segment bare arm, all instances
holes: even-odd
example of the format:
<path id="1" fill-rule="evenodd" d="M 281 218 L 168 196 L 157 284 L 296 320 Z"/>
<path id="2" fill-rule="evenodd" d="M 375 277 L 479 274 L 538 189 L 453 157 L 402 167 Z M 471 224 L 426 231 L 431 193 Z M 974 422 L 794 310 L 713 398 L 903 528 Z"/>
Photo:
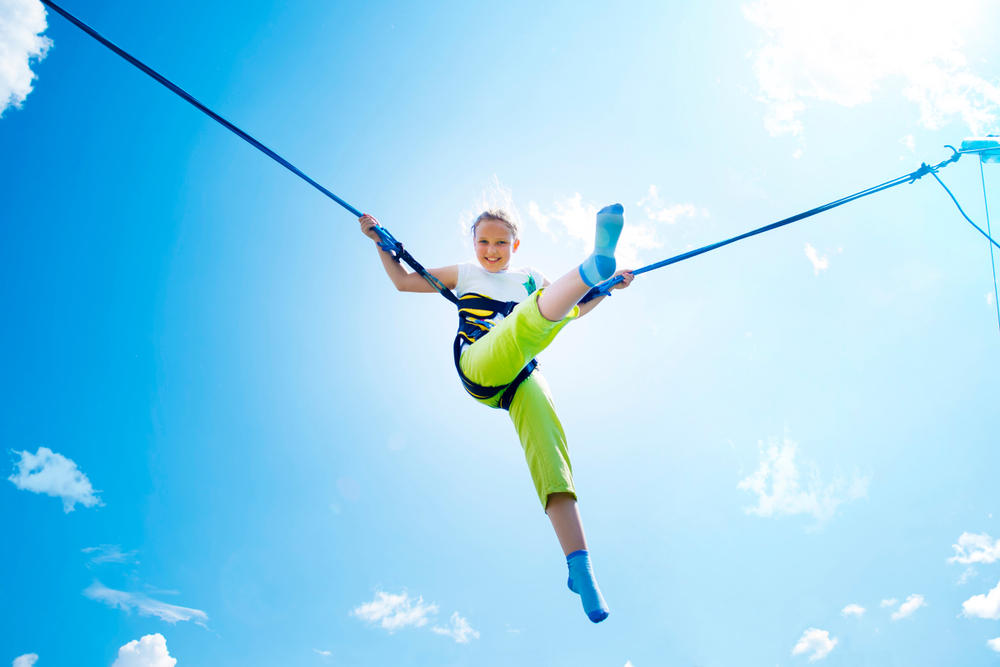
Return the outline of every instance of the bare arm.
<path id="1" fill-rule="evenodd" d="M 382 249 L 376 244 L 376 248 L 386 273 L 398 291 L 420 293 L 436 292 L 435 288 L 417 273 L 408 271 L 401 263 L 395 261 L 391 253 Z M 453 265 L 429 270 L 427 271 L 439 280 L 449 289 L 453 289 L 457 286 L 458 267 Z M 359 220 L 362 232 L 378 244 L 379 238 L 373 228 L 378 222 L 371 216 L 366 214 Z"/>

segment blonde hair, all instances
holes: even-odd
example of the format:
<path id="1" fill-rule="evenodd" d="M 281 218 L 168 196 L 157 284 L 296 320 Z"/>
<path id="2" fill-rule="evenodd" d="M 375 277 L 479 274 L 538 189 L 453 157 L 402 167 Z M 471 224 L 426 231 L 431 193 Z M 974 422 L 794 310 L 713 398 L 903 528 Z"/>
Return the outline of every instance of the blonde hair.
<path id="1" fill-rule="evenodd" d="M 471 227 L 473 237 L 475 237 L 479 223 L 485 220 L 493 220 L 504 224 L 512 233 L 514 240 L 517 240 L 519 236 L 519 227 L 515 218 L 502 209 L 498 208 L 485 210 L 476 218 Z"/>

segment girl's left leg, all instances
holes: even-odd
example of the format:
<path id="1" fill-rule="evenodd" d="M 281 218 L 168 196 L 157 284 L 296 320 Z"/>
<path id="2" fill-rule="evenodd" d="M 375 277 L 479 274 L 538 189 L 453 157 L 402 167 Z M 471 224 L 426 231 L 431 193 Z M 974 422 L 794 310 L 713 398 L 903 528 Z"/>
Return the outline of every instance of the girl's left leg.
<path id="1" fill-rule="evenodd" d="M 577 303 L 589 290 L 594 281 L 612 276 L 615 268 L 614 252 L 623 224 L 623 208 L 619 203 L 601 209 L 597 216 L 597 229 L 594 253 L 579 266 L 546 287 L 537 291 L 513 310 L 511 314 L 463 352 L 460 359 L 461 371 L 472 381 L 485 386 L 501 386 L 512 381 L 526 364 L 548 346 L 567 322 L 578 315 Z"/>

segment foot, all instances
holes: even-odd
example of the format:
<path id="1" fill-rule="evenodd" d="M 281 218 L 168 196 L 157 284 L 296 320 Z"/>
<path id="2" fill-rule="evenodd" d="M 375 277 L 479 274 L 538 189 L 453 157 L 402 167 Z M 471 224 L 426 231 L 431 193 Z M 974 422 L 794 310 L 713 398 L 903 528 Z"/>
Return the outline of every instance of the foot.
<path id="1" fill-rule="evenodd" d="M 616 267 L 614 255 L 616 246 L 624 223 L 623 214 L 623 206 L 619 204 L 612 204 L 598 211 L 597 218 L 594 253 L 580 265 L 579 270 L 581 277 L 587 285 L 592 287 L 598 283 L 609 278 L 614 274 Z"/>
<path id="2" fill-rule="evenodd" d="M 567 560 L 569 575 L 567 583 L 570 590 L 580 595 L 584 610 L 590 620 L 595 623 L 599 623 L 608 617 L 609 609 L 596 583 L 589 557 L 589 553 L 585 550 L 579 550 L 568 555 Z"/>

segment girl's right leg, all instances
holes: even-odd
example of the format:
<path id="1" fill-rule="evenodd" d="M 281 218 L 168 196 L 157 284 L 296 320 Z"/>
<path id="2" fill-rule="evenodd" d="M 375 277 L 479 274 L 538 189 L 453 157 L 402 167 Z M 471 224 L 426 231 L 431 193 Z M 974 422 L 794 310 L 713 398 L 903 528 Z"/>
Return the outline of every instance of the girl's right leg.
<path id="1" fill-rule="evenodd" d="M 539 371 L 535 371 L 517 390 L 510 407 L 510 416 L 520 439 L 538 497 L 550 520 L 566 559 L 569 572 L 567 584 L 572 591 L 580 596 L 585 613 L 595 623 L 607 618 L 609 611 L 596 582 L 577 504 L 565 434 L 555 411 L 548 385 Z"/>
<path id="2" fill-rule="evenodd" d="M 566 317 L 591 287 L 613 275 L 616 267 L 614 253 L 623 225 L 623 208 L 619 203 L 602 208 L 597 215 L 594 252 L 579 267 L 564 275 L 548 286 L 539 298 L 538 307 L 543 317 L 556 323 Z"/>

